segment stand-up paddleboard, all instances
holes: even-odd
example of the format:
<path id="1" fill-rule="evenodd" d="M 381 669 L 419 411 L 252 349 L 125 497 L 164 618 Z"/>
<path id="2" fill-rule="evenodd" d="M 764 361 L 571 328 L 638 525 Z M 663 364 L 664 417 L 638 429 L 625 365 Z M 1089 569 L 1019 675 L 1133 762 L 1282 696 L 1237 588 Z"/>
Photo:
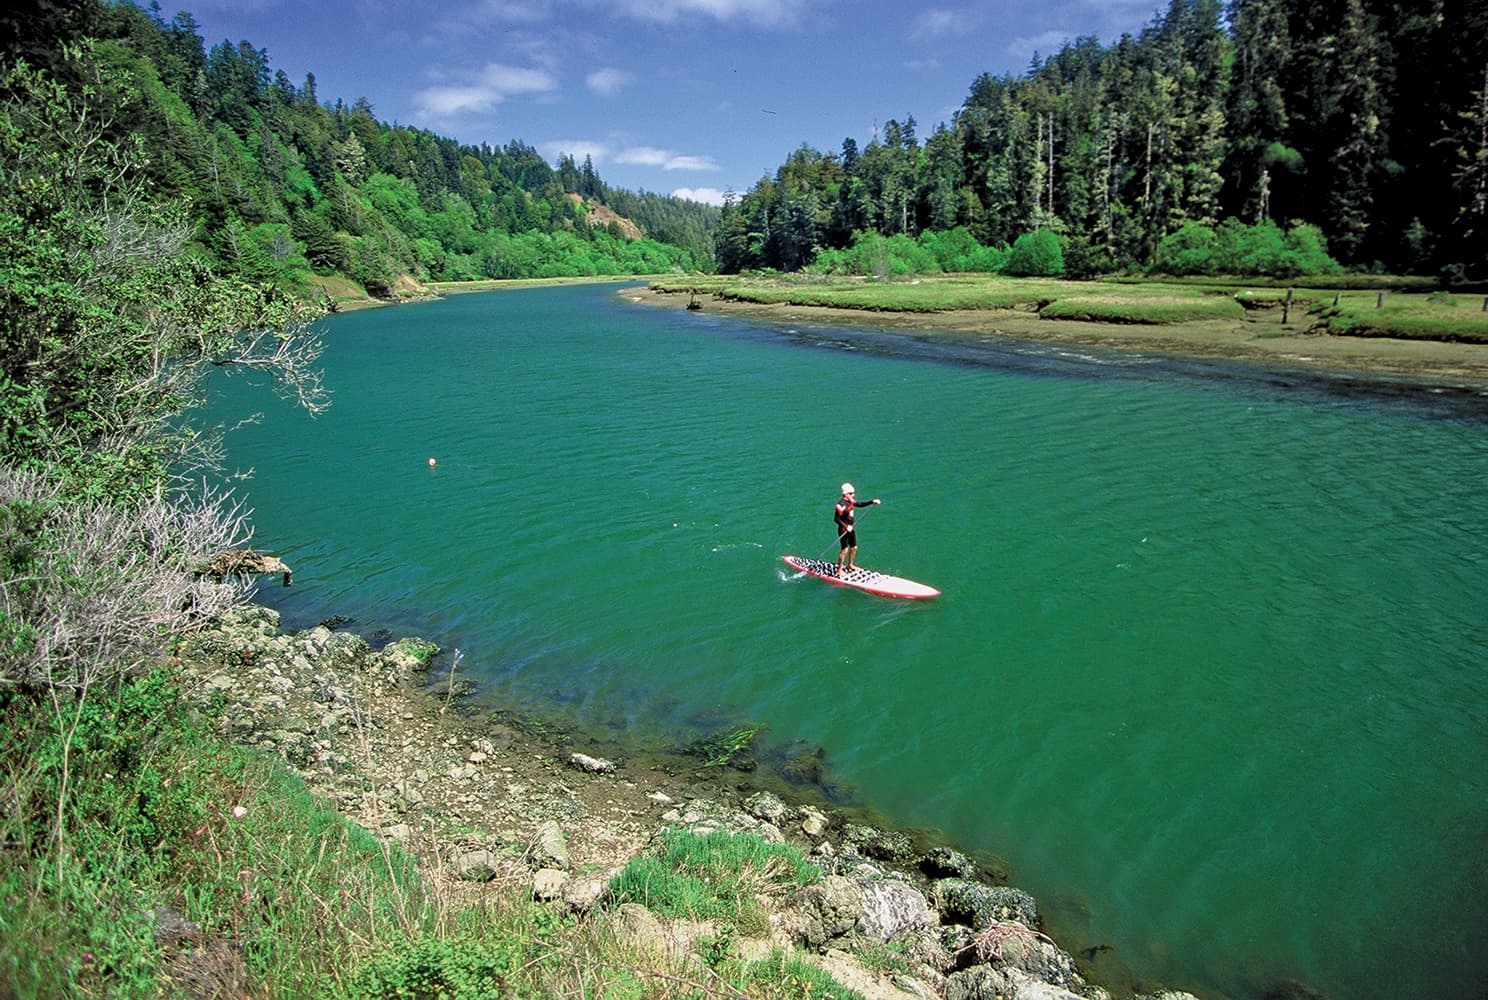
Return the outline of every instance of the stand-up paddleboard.
<path id="1" fill-rule="evenodd" d="M 910 580 L 861 568 L 846 572 L 839 576 L 837 563 L 791 555 L 784 555 L 783 561 L 795 569 L 835 584 L 852 587 L 883 596 L 903 598 L 929 598 L 939 596 L 941 591 L 929 586 Z"/>

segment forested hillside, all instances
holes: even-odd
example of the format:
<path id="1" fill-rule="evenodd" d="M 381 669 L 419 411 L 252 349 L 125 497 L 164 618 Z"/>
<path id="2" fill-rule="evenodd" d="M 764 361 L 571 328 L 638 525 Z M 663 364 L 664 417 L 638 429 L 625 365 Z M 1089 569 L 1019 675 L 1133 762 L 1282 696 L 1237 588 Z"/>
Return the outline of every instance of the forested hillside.
<path id="1" fill-rule="evenodd" d="M 321 98 L 313 74 L 298 84 L 270 66 L 267 53 L 246 41 L 207 48 L 189 12 L 168 22 L 132 4 L 85 1 L 42 5 L 39 13 L 0 22 L 5 51 L 78 86 L 84 81 L 61 58 L 63 45 L 96 38 L 90 58 L 99 85 L 88 97 L 88 113 L 107 124 L 106 135 L 140 144 L 151 198 L 189 206 L 197 247 L 216 270 L 289 289 L 303 288 L 310 274 L 346 276 L 374 295 L 387 295 L 401 275 L 428 280 L 651 273 L 712 268 L 710 239 L 717 208 L 650 193 L 610 192 L 587 162 L 581 167 L 566 158 L 556 169 L 519 139 L 499 148 L 467 146 L 424 130 L 382 123 L 368 101 Z M 624 238 L 616 224 L 590 224 L 585 202 L 568 196 L 577 192 L 590 204 L 612 203 L 640 224 L 644 238 Z"/>
<path id="2" fill-rule="evenodd" d="M 998 247 L 1041 229 L 1058 233 L 1073 274 L 1162 265 L 1162 242 L 1179 235 L 1188 262 L 1227 225 L 1273 240 L 1302 222 L 1319 229 L 1332 256 L 1352 269 L 1427 274 L 1453 281 L 1488 278 L 1488 0 L 1231 0 L 1173 0 L 1147 30 L 1107 47 L 1090 38 L 1078 39 L 1017 77 L 980 76 L 953 120 L 921 139 L 915 119 L 889 120 L 864 148 L 847 138 L 837 154 L 803 146 L 725 211 L 716 251 L 720 270 L 794 269 L 824 250 L 847 247 L 857 233 L 912 237 L 964 227 L 983 245 Z"/>
<path id="3" fill-rule="evenodd" d="M 1263 258 L 1266 272 L 1295 271 L 1307 260 L 1356 269 L 1430 275 L 1458 283 L 1488 277 L 1488 0 L 1173 0 L 1145 31 L 1108 45 L 1082 37 L 1016 76 L 978 76 L 958 113 L 921 138 L 915 118 L 889 119 L 863 148 L 850 137 L 833 153 L 804 144 L 724 210 L 680 199 L 608 188 L 589 162 L 551 165 L 520 139 L 475 148 L 421 129 L 382 123 L 366 99 L 322 98 L 311 75 L 293 82 L 248 41 L 206 47 L 189 12 L 168 21 L 129 2 L 45 2 L 35 12 L 0 16 L 0 47 L 44 71 L 65 73 L 60 47 L 82 38 L 99 38 L 91 57 L 102 83 L 89 111 L 141 145 L 153 196 L 190 207 L 198 251 L 217 271 L 302 290 L 311 274 L 345 276 L 375 295 L 388 294 L 402 275 L 429 280 L 757 269 L 797 270 L 871 237 L 912 238 L 956 232 L 955 245 L 978 244 L 946 257 L 944 240 L 928 254 L 982 270 L 999 270 L 1018 237 L 1048 231 L 1060 237 L 1056 272 L 1072 276 L 1145 269 L 1214 273 Z M 600 204 L 638 225 L 641 237 L 593 217 Z"/>

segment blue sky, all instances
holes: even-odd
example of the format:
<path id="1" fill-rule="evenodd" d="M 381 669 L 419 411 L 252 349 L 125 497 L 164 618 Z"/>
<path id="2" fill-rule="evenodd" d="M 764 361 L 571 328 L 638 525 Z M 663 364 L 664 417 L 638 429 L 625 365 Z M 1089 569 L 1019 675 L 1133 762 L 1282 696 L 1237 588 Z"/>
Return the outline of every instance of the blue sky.
<path id="1" fill-rule="evenodd" d="M 471 144 L 500 146 L 515 138 L 539 150 L 551 163 L 567 151 L 581 164 L 588 154 L 606 184 L 721 203 L 725 190 L 743 194 L 803 144 L 836 153 L 847 136 L 866 146 L 886 120 L 914 118 L 922 141 L 939 122 L 949 122 L 980 72 L 1022 74 L 1036 51 L 1047 56 L 1075 37 L 1090 35 L 1107 44 L 1150 24 L 1162 0 L 996 0 L 963 6 L 833 0 L 448 0 L 208 0 L 179 4 L 162 2 L 162 17 L 190 10 L 207 45 L 247 40 L 298 86 L 313 71 L 320 101 L 368 99 L 379 120 L 423 128 Z"/>

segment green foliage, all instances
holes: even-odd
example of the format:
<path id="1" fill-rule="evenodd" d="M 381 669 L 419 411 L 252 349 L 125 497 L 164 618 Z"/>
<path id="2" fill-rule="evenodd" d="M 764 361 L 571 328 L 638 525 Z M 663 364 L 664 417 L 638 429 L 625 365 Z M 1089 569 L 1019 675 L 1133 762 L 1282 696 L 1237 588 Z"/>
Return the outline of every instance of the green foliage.
<path id="1" fill-rule="evenodd" d="M 1012 276 L 1031 277 L 1058 277 L 1065 273 L 1063 248 L 1057 234 L 1047 229 L 1021 235 L 1014 242 L 1002 272 Z"/>
<path id="2" fill-rule="evenodd" d="M 347 982 L 330 994 L 340 1000 L 379 1000 L 390 997 L 438 997 L 447 1000 L 481 1000 L 509 994 L 505 978 L 529 960 L 531 949 L 526 942 L 514 936 L 490 937 L 461 936 L 447 939 L 425 937 L 378 954 L 360 966 Z"/>
<path id="3" fill-rule="evenodd" d="M 0 676 L 12 675 L 13 665 L 30 659 L 38 637 L 38 629 L 28 610 L 40 589 L 37 569 L 40 561 L 46 522 L 46 507 L 32 500 L 0 498 L 0 581 L 7 582 L 3 591 L 8 598 L 0 608 Z"/>
<path id="4" fill-rule="evenodd" d="M 1008 251 L 1006 247 L 999 248 L 982 245 L 965 226 L 958 226 L 946 231 L 929 230 L 920 234 L 919 244 L 934 257 L 940 271 L 948 273 L 969 273 L 973 272 L 996 273 L 1002 271 L 1006 264 Z"/>
<path id="5" fill-rule="evenodd" d="M 1340 273 L 1342 269 L 1327 253 L 1320 230 L 1314 226 L 1299 224 L 1285 232 L 1269 220 L 1251 227 L 1229 218 L 1216 230 L 1198 223 L 1188 223 L 1159 242 L 1155 269 L 1171 275 L 1229 275 L 1292 278 L 1305 275 L 1328 275 Z"/>
<path id="6" fill-rule="evenodd" d="M 1161 272 L 1174 275 L 1215 274 L 1218 262 L 1217 241 L 1213 228 L 1194 222 L 1189 222 L 1176 231 L 1163 238 L 1159 243 L 1155 268 Z"/>
<path id="7" fill-rule="evenodd" d="M 863 1000 L 862 995 L 838 983 L 817 965 L 777 948 L 767 958 L 754 962 L 744 963 L 739 973 L 729 977 L 736 987 L 751 996 L 757 995 L 780 1000 Z"/>
<path id="8" fill-rule="evenodd" d="M 769 843 L 757 835 L 719 831 L 703 836 L 681 829 L 665 830 L 655 851 L 632 860 L 611 882 L 610 891 L 618 902 L 636 902 L 661 915 L 676 918 L 717 920 L 744 934 L 759 933 L 765 928 L 757 897 L 779 896 L 819 880 L 822 872 L 805 860 L 797 848 Z"/>
<path id="9" fill-rule="evenodd" d="M 1393 338 L 1454 341 L 1466 343 L 1488 344 L 1488 313 L 1479 308 L 1460 309 L 1455 298 L 1444 293 L 1420 294 L 1388 294 L 1381 305 L 1379 292 L 1339 294 L 1337 306 L 1323 309 L 1330 329 L 1353 336 L 1384 336 Z"/>
<path id="10" fill-rule="evenodd" d="M 855 233 L 851 247 L 840 251 L 826 251 L 818 255 L 813 271 L 826 274 L 844 274 L 874 276 L 879 278 L 908 276 L 940 272 L 940 267 L 933 254 L 914 239 L 903 233 L 886 236 L 870 231 Z"/>
<path id="11" fill-rule="evenodd" d="M 0 106 L 0 456 L 18 465 L 55 470 L 74 494 L 125 501 L 155 490 L 172 460 L 178 462 L 202 443 L 178 416 L 199 399 L 205 363 L 258 365 L 283 378 L 282 385 L 311 402 L 318 396 L 315 340 L 298 334 L 301 310 L 270 288 L 218 277 L 185 246 L 189 231 L 179 207 L 157 205 L 144 194 L 138 137 L 114 142 L 93 104 L 103 100 L 101 82 L 76 92 L 18 65 L 5 75 Z M 274 229 L 251 235 L 240 223 L 224 230 L 241 252 L 240 262 L 262 279 L 275 277 L 282 262 L 273 258 Z M 94 79 L 100 68 L 85 51 L 71 57 L 83 79 Z"/>
<path id="12" fill-rule="evenodd" d="M 434 909 L 410 859 L 348 823 L 273 759 L 214 741 L 189 714 L 173 673 L 161 668 L 106 693 L 100 690 L 71 705 L 13 687 L 0 690 L 0 788 L 10 806 L 0 816 L 0 889 L 9 905 L 0 908 L 0 976 L 18 997 L 83 996 L 152 997 L 161 995 L 169 959 L 154 938 L 154 925 L 164 911 L 196 925 L 206 941 L 234 941 L 244 980 L 298 985 L 317 981 L 340 963 L 347 939 L 398 940 L 429 923 Z"/>

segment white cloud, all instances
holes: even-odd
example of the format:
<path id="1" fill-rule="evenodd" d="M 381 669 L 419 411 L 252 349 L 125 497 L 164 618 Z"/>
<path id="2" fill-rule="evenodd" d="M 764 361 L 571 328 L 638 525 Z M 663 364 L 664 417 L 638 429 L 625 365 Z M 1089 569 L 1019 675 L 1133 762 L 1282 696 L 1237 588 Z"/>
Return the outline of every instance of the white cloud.
<path id="1" fill-rule="evenodd" d="M 591 72 L 586 78 L 586 83 L 591 90 L 602 96 L 613 96 L 632 83 L 634 79 L 630 73 L 619 69 L 611 68 L 604 68 Z"/>
<path id="2" fill-rule="evenodd" d="M 628 165 L 659 167 L 664 170 L 719 170 L 719 166 L 711 157 L 680 154 L 667 150 L 650 147 L 629 147 L 616 155 L 615 162 Z"/>
<path id="3" fill-rule="evenodd" d="M 980 15 L 974 10 L 956 9 L 932 8 L 920 12 L 911 23 L 911 37 L 917 41 L 932 41 L 955 35 L 966 35 L 976 28 L 981 20 Z"/>
<path id="4" fill-rule="evenodd" d="M 640 20 L 670 24 L 690 18 L 706 17 L 722 22 L 745 22 L 760 26 L 794 25 L 797 21 L 800 5 L 784 0 L 614 0 L 613 11 Z"/>
<path id="5" fill-rule="evenodd" d="M 557 80 L 548 71 L 495 64 L 489 64 L 479 72 L 475 81 L 469 83 L 435 86 L 419 91 L 414 98 L 421 113 L 437 117 L 446 117 L 462 113 L 487 111 L 510 98 L 519 95 L 549 93 L 557 88 Z"/>
<path id="6" fill-rule="evenodd" d="M 557 83 L 552 74 L 545 70 L 509 66 L 501 64 L 488 64 L 479 76 L 481 84 L 500 94 L 504 98 L 522 93 L 546 92 L 556 89 Z"/>
<path id="7" fill-rule="evenodd" d="M 565 140 L 554 140 L 537 144 L 536 148 L 549 160 L 555 163 L 564 155 L 572 156 L 575 161 L 581 164 L 587 156 L 597 165 L 607 159 L 610 153 L 609 147 L 601 141 L 578 139 L 567 139 Z"/>
<path id="8" fill-rule="evenodd" d="M 647 147 L 630 147 L 620 153 L 617 157 L 617 162 L 631 165 L 654 166 L 662 166 L 672 155 L 668 151 Z"/>
<path id="9" fill-rule="evenodd" d="M 722 168 L 711 157 L 699 156 L 680 155 L 674 157 L 665 164 L 663 170 L 689 170 L 716 171 Z"/>
<path id="10" fill-rule="evenodd" d="M 1055 54 L 1076 36 L 1072 33 L 1055 29 L 1033 36 L 1024 36 L 1013 39 L 1006 45 L 1006 50 L 1009 54 L 1028 61 L 1036 53 L 1046 57 Z"/>
<path id="11" fill-rule="evenodd" d="M 522 2 L 522 0 L 481 0 L 471 8 L 474 13 L 486 19 L 509 23 L 535 23 L 549 20 L 550 14 L 547 4 L 542 2 Z"/>
<path id="12" fill-rule="evenodd" d="M 494 25 L 531 25 L 548 21 L 551 15 L 543 3 L 509 2 L 505 0 L 481 0 L 477 3 L 466 5 L 447 5 L 437 8 L 431 24 L 444 35 L 464 36 L 489 29 Z M 367 17 L 369 23 L 385 23 L 394 16 L 401 18 L 412 16 L 421 19 L 428 16 L 424 10 Z"/>
<path id="13" fill-rule="evenodd" d="M 670 193 L 674 197 L 716 206 L 724 205 L 725 193 L 717 189 L 708 187 L 688 188 L 676 188 Z"/>

